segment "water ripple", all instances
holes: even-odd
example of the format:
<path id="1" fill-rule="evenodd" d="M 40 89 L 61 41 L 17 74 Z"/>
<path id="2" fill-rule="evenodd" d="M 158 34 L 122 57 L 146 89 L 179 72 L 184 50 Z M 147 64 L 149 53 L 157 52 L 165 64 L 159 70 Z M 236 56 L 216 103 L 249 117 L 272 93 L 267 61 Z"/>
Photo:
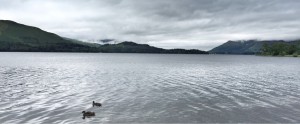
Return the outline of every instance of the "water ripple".
<path id="1" fill-rule="evenodd" d="M 116 123 L 120 122 L 175 123 L 206 123 L 240 123 L 244 122 L 257 123 L 299 123 L 300 104 L 300 71 L 296 69 L 300 67 L 300 59 L 286 58 L 268 58 L 252 56 L 219 56 L 173 55 L 129 54 L 103 54 L 35 53 L 35 58 L 25 53 L 1 53 L 8 57 L 0 59 L 0 103 L 0 122 L 7 123 L 98 123 L 109 122 Z M 83 120 L 81 110 L 96 111 L 96 117 Z M 96 101 L 103 103 L 103 108 L 93 108 L 91 102 Z M 19 58 L 25 61 L 19 64 Z M 11 58 L 8 54 L 13 54 Z"/>

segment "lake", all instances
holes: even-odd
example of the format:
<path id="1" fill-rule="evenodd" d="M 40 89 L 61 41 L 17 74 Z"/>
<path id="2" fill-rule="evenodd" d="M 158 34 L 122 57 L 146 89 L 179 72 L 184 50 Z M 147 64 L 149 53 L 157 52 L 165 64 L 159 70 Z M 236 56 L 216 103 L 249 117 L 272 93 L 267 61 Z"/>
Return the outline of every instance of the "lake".
<path id="1" fill-rule="evenodd" d="M 101 122 L 112 123 L 124 122 L 149 123 L 224 123 L 240 123 L 244 122 L 255 123 L 300 123 L 300 59 L 285 57 L 267 57 L 243 55 L 179 55 L 157 54 L 114 54 L 92 53 L 11 53 L 0 53 L 0 123 L 97 123 Z M 96 112 L 96 117 L 82 119 L 83 110 Z M 92 107 L 92 101 L 101 102 L 103 107 Z"/>

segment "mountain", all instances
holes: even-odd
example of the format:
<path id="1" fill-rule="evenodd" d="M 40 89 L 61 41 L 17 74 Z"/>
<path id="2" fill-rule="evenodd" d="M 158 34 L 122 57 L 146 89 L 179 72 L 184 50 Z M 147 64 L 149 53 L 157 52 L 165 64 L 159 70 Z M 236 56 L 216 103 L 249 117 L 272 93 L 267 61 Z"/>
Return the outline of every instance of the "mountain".
<path id="1" fill-rule="evenodd" d="M 286 49 L 290 49 L 288 48 L 291 47 L 300 48 L 299 42 L 300 42 L 299 40 L 292 41 L 276 40 L 268 40 L 264 41 L 252 40 L 245 40 L 241 41 L 229 41 L 209 51 L 209 53 L 214 54 L 264 54 L 266 49 L 271 50 L 268 48 L 272 48 L 272 50 L 279 50 L 277 53 L 284 50 L 287 51 Z M 291 50 L 289 53 L 292 52 Z M 295 49 L 294 53 L 296 51 Z"/>
<path id="2" fill-rule="evenodd" d="M 8 20 L 0 20 L 0 52 L 60 52 L 94 52 L 117 53 L 157 53 L 180 54 L 208 54 L 208 52 L 197 50 L 173 49 L 169 50 L 160 48 L 153 47 L 146 44 L 139 44 L 132 42 L 128 42 L 128 41 L 116 44 L 104 44 L 104 45 L 92 43 L 83 42 L 73 39 L 61 37 L 53 33 L 48 32 L 35 27 L 25 25 L 21 24 Z M 109 39 L 102 42 L 109 42 L 112 40 Z"/>
<path id="3" fill-rule="evenodd" d="M 300 55 L 300 40 L 294 40 L 296 41 L 285 42 L 269 44 L 263 44 L 263 45 L 261 49 L 261 53 L 260 53 L 261 55 L 274 56 L 291 56 L 298 57 L 296 56 Z"/>
<path id="4" fill-rule="evenodd" d="M 215 54 L 256 54 L 261 52 L 261 49 L 263 45 L 263 44 L 267 43 L 266 44 L 278 43 L 283 42 L 285 41 L 263 41 L 251 40 L 247 40 L 245 41 L 229 41 L 209 51 L 210 53 Z"/>
<path id="5" fill-rule="evenodd" d="M 16 51 L 37 52 L 79 52 L 77 51 L 84 52 L 93 52 L 97 51 L 97 49 L 93 47 L 88 46 L 81 42 L 81 43 L 66 39 L 52 33 L 44 31 L 38 28 L 25 25 L 17 23 L 12 21 L 6 20 L 0 20 L 0 51 Z"/>
<path id="6" fill-rule="evenodd" d="M 117 44 L 106 44 L 99 47 L 101 52 L 108 53 L 155 53 L 172 54 L 208 54 L 208 52 L 199 50 L 194 50 L 176 49 L 164 49 L 155 47 L 145 44 L 138 44 L 133 42 L 127 41 Z"/>

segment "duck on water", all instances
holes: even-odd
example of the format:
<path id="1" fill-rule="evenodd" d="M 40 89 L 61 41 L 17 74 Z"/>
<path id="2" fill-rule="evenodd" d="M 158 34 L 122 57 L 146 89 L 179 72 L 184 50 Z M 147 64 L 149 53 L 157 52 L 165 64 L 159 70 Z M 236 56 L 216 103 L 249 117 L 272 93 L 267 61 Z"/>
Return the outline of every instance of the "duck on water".
<path id="1" fill-rule="evenodd" d="M 82 111 L 83 117 L 84 120 L 86 116 L 87 117 L 90 118 L 90 117 L 95 116 L 95 112 L 86 111 L 88 112 L 84 111 Z M 94 100 L 92 104 L 94 108 L 94 106 L 100 107 L 103 105 L 100 103 L 96 103 Z"/>
<path id="2" fill-rule="evenodd" d="M 85 119 L 85 117 L 89 117 L 87 118 L 94 116 L 95 116 L 95 112 L 86 111 L 88 112 L 84 111 L 82 111 L 83 115 L 83 119 Z"/>
<path id="3" fill-rule="evenodd" d="M 103 105 L 101 103 L 97 103 L 93 101 L 93 108 L 94 106 L 101 107 Z"/>

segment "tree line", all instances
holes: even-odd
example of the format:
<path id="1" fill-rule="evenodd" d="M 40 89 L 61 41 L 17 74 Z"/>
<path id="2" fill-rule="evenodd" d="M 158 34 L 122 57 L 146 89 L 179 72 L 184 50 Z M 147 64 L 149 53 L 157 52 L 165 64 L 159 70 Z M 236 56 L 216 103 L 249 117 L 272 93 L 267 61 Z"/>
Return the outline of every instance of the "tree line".
<path id="1" fill-rule="evenodd" d="M 291 42 L 279 43 L 267 44 L 269 43 L 264 43 L 262 47 L 261 52 L 262 55 L 277 56 L 291 56 L 298 57 L 296 56 L 300 55 L 300 41 L 296 41 L 298 42 Z"/>

